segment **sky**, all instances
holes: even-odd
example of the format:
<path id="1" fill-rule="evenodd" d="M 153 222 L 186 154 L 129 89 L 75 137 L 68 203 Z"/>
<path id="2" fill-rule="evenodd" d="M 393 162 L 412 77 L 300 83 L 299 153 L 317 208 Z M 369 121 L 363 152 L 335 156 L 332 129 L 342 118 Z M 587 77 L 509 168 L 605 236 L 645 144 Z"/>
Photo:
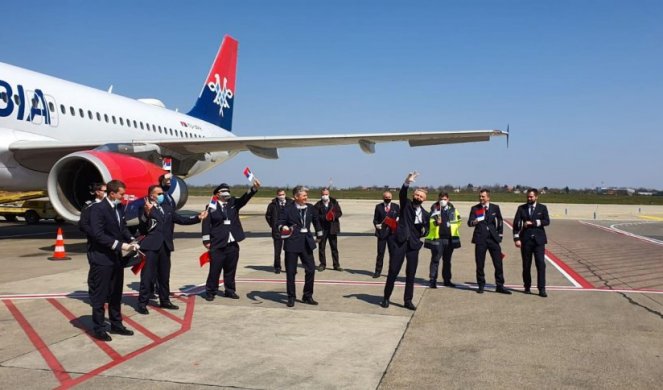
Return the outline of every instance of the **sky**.
<path id="1" fill-rule="evenodd" d="M 490 142 L 410 148 L 406 143 L 378 144 L 374 155 L 364 154 L 357 145 L 280 150 L 280 160 L 265 160 L 246 152 L 204 174 L 187 179 L 189 184 L 247 183 L 241 173 L 247 165 L 266 186 L 321 186 L 400 185 L 409 171 L 419 171 L 418 185 L 491 185 L 496 184 L 583 188 L 602 186 L 663 188 L 661 155 L 663 144 L 663 2 L 650 0 L 632 1 L 376 1 L 140 1 L 117 1 L 108 2 L 78 1 L 8 2 L 2 6 L 3 37 L 0 43 L 0 61 L 105 90 L 113 84 L 113 93 L 133 98 L 157 97 L 169 108 L 187 112 L 193 105 L 225 33 L 239 40 L 233 131 L 238 136 L 285 135 L 490 129 L 511 129 L 509 148 L 504 137 L 494 137 Z"/>

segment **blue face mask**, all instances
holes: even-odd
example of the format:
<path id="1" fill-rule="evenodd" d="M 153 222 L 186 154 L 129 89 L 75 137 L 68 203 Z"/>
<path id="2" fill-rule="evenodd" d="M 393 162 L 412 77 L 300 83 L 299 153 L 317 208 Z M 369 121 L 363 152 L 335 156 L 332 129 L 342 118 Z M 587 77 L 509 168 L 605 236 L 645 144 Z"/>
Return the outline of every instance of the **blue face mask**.
<path id="1" fill-rule="evenodd" d="M 163 194 L 159 194 L 157 197 L 157 202 L 160 206 L 162 204 L 164 200 L 164 196 Z"/>
<path id="2" fill-rule="evenodd" d="M 119 205 L 121 202 L 121 200 L 119 199 L 115 199 L 112 201 L 114 205 Z"/>

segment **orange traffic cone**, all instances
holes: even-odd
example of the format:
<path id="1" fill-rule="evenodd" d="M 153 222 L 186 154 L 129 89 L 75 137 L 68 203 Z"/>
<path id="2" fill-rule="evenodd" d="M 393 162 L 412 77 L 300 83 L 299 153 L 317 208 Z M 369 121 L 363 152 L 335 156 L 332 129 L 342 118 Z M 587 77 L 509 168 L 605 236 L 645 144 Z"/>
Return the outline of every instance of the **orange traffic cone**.
<path id="1" fill-rule="evenodd" d="M 50 260 L 71 260 L 71 258 L 67 256 L 65 251 L 63 235 L 61 227 L 58 227 L 54 253 L 53 256 L 48 258 Z"/>

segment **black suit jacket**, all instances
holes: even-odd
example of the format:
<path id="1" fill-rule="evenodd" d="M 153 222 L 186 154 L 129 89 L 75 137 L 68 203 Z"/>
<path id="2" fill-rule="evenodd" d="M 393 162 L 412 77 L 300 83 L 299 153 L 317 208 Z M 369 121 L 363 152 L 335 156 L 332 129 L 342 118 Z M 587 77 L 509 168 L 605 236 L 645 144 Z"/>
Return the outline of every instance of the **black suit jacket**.
<path id="1" fill-rule="evenodd" d="M 513 231 L 514 235 L 514 241 L 520 240 L 524 242 L 534 239 L 538 245 L 547 244 L 547 238 L 544 227 L 550 225 L 550 220 L 547 208 L 544 204 L 537 203 L 534 208 L 533 214 L 530 218 L 529 211 L 529 204 L 524 204 L 520 205 L 517 210 L 514 219 Z M 525 222 L 530 221 L 534 223 L 530 228 L 525 228 Z"/>
<path id="2" fill-rule="evenodd" d="M 272 237 L 276 239 L 280 238 L 279 228 L 277 222 L 281 213 L 289 204 L 294 201 L 290 198 L 286 197 L 285 201 L 285 205 L 282 207 L 280 206 L 278 198 L 274 198 L 270 203 L 267 208 L 265 215 L 266 222 L 270 226 L 272 233 Z"/>
<path id="3" fill-rule="evenodd" d="M 475 226 L 473 223 L 477 219 L 476 212 L 483 207 L 480 203 L 473 206 L 471 209 L 468 221 L 468 226 L 475 228 L 473 234 L 472 243 L 484 243 L 487 239 L 492 237 L 496 242 L 501 243 L 503 232 L 503 220 L 499 206 L 495 204 L 490 203 L 487 211 L 485 214 L 485 219 L 481 221 Z"/>
<path id="4" fill-rule="evenodd" d="M 156 206 L 152 208 L 148 217 L 143 213 L 140 218 L 139 227 L 141 233 L 145 235 L 143 239 L 140 243 L 140 248 L 147 250 L 159 250 L 165 244 L 169 251 L 174 251 L 173 237 L 175 224 L 184 225 L 191 225 L 200 222 L 199 216 L 184 217 L 176 213 L 171 203 L 164 201 L 161 206 L 161 212 Z"/>
<path id="5" fill-rule="evenodd" d="M 398 204 L 392 201 L 390 204 L 390 208 L 389 213 L 386 212 L 386 208 L 384 202 L 378 203 L 375 207 L 373 222 L 373 225 L 381 225 L 381 229 L 375 229 L 375 236 L 379 238 L 383 239 L 387 237 L 392 233 L 389 227 L 384 224 L 384 219 L 388 216 L 394 219 L 397 219 L 399 215 L 400 207 Z"/>
<path id="6" fill-rule="evenodd" d="M 208 217 L 203 221 L 202 226 L 203 244 L 210 243 L 210 249 L 215 249 L 227 247 L 230 234 L 231 232 L 235 242 L 240 242 L 246 238 L 243 229 L 239 216 L 239 210 L 247 204 L 257 191 L 252 188 L 239 198 L 231 197 L 222 209 L 221 202 L 218 202 L 215 209 L 208 208 Z M 223 222 L 227 220 L 231 223 Z"/>
<path id="7" fill-rule="evenodd" d="M 133 238 L 127 227 L 122 204 L 117 206 L 120 218 L 119 223 L 115 208 L 105 198 L 103 201 L 89 208 L 89 229 L 90 233 L 89 240 L 88 259 L 92 264 L 103 265 L 113 265 L 121 262 L 121 249 L 122 243 L 132 242 Z"/>
<path id="8" fill-rule="evenodd" d="M 322 234 L 322 230 L 319 222 L 316 208 L 307 202 L 304 223 L 302 223 L 300 210 L 297 208 L 297 204 L 294 202 L 288 205 L 280 215 L 277 224 L 279 229 L 283 226 L 288 226 L 292 231 L 292 235 L 284 240 L 284 250 L 287 252 L 298 252 L 313 251 L 316 247 L 316 243 L 311 229 L 311 225 L 313 225 L 317 234 Z M 302 227 L 306 229 L 306 233 L 301 232 Z"/>
<path id="9" fill-rule="evenodd" d="M 334 198 L 331 197 L 327 208 L 322 201 L 323 200 L 318 201 L 314 206 L 316 208 L 320 225 L 323 231 L 329 234 L 336 234 L 340 233 L 340 224 L 339 219 L 342 215 L 342 211 L 338 201 Z M 333 215 L 332 221 L 327 221 L 326 216 L 329 211 L 331 211 Z"/>
<path id="10" fill-rule="evenodd" d="M 398 226 L 396 234 L 396 241 L 400 244 L 407 243 L 409 249 L 420 249 L 423 244 L 420 239 L 428 235 L 429 229 L 429 214 L 420 204 L 421 214 L 421 223 L 416 223 L 416 209 L 411 200 L 407 198 L 409 185 L 404 184 L 399 193 L 399 201 L 400 205 Z"/>

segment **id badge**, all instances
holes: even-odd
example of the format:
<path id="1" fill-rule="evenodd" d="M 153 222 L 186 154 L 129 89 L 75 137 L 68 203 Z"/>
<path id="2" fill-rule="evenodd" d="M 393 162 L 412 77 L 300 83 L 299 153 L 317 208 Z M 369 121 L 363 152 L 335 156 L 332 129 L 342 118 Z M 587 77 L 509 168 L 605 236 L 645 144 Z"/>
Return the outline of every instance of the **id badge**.
<path id="1" fill-rule="evenodd" d="M 302 233 L 308 233 L 308 229 L 307 228 L 303 228 L 299 231 Z"/>
<path id="2" fill-rule="evenodd" d="M 224 220 L 223 223 L 225 225 L 230 225 L 231 223 L 231 221 L 229 220 Z"/>

